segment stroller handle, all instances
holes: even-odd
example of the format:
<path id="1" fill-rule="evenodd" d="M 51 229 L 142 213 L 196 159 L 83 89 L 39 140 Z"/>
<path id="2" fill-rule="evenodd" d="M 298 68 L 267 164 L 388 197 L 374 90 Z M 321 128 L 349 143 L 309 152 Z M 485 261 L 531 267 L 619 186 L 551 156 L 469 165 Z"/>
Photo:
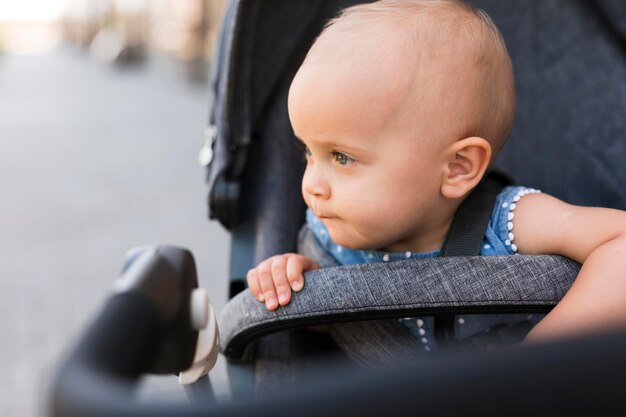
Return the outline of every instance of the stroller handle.
<path id="1" fill-rule="evenodd" d="M 190 307 L 193 291 L 198 286 L 194 260 L 190 252 L 184 249 L 170 246 L 154 246 L 132 251 L 121 278 L 114 286 L 114 292 L 57 373 L 52 394 L 52 408 L 54 416 L 137 415 L 130 400 L 134 391 L 133 387 L 143 373 L 162 374 L 175 374 L 187 369 L 192 365 L 198 336 L 194 323 L 198 321 L 193 315 Z"/>
<path id="2" fill-rule="evenodd" d="M 202 404 L 158 403 L 138 403 L 132 399 L 140 375 L 170 370 L 173 362 L 163 359 L 165 351 L 179 350 L 174 356 L 183 357 L 184 368 L 192 363 L 193 353 L 186 354 L 185 346 L 198 336 L 190 324 L 188 304 L 184 302 L 193 289 L 195 276 L 189 264 L 190 254 L 177 248 L 157 248 L 140 257 L 125 273 L 122 281 L 62 365 L 53 382 L 50 410 L 54 417 L 206 416 L 211 415 L 225 417 L 296 415 L 303 417 L 323 415 L 330 416 L 361 415 L 366 417 L 383 415 L 391 409 L 398 416 L 412 416 L 418 408 L 428 415 L 453 415 L 471 410 L 476 414 L 492 414 L 506 410 L 512 415 L 526 415 L 538 409 L 554 412 L 592 410 L 622 406 L 624 365 L 623 354 L 626 344 L 626 334 L 622 331 L 597 337 L 492 353 L 441 359 L 419 365 L 381 370 L 353 370 L 329 366 L 325 378 L 312 379 L 301 386 L 292 397 L 280 392 L 261 398 L 246 398 L 236 403 L 206 402 Z M 163 297 L 162 288 L 171 290 L 168 297 Z M 179 335 L 192 334 L 186 340 Z M 456 401 L 448 401 L 452 392 Z M 514 402 L 517 410 L 509 410 Z M 490 399 L 484 402 L 486 392 Z M 520 402 L 520 392 L 525 394 Z"/>

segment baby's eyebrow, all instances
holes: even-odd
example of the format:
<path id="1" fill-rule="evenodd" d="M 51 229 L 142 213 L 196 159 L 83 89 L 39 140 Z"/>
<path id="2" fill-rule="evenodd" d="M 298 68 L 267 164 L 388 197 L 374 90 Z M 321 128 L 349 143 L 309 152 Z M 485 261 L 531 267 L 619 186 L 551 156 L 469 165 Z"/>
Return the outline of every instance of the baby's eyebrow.
<path id="1" fill-rule="evenodd" d="M 317 146 L 327 148 L 335 148 L 344 149 L 349 151 L 362 153 L 367 152 L 366 148 L 361 147 L 339 141 L 331 140 L 310 140 L 308 144 L 301 138 L 294 133 L 295 138 L 302 144 L 305 146 Z"/>

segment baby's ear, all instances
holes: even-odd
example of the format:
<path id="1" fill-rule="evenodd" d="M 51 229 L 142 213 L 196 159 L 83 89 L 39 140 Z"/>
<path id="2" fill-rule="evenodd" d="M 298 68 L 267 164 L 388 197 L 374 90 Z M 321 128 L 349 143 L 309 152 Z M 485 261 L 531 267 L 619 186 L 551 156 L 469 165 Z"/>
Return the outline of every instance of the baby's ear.
<path id="1" fill-rule="evenodd" d="M 491 147 L 488 141 L 479 137 L 469 137 L 452 143 L 446 150 L 446 165 L 444 168 L 444 177 L 442 181 L 441 192 L 444 197 L 454 199 L 463 197 L 477 185 L 488 168 L 491 156 Z"/>

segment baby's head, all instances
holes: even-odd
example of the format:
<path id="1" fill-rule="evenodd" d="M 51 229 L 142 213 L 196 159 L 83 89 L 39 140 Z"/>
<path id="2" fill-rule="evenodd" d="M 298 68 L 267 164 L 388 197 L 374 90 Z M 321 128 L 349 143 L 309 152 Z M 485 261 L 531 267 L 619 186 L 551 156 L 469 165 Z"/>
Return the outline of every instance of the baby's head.
<path id="1" fill-rule="evenodd" d="M 426 250 L 438 248 L 456 209 L 462 200 L 479 181 L 509 135 L 514 115 L 515 99 L 511 62 L 500 34 L 488 17 L 458 1 L 385 0 L 349 8 L 327 25 L 312 47 L 292 83 L 289 95 L 289 114 L 295 134 L 307 145 L 307 168 L 303 180 L 303 194 L 306 202 L 326 225 L 334 240 L 341 245 L 357 249 Z"/>

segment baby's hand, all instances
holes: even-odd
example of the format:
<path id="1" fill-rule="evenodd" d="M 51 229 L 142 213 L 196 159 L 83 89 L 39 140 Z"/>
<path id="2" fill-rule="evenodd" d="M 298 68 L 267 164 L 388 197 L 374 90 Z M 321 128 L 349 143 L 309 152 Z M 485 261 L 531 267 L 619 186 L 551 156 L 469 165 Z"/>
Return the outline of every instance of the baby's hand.
<path id="1" fill-rule="evenodd" d="M 265 302 L 266 306 L 268 310 L 274 310 L 280 305 L 285 305 L 289 303 L 291 299 L 291 290 L 296 291 L 300 291 L 304 285 L 304 281 L 303 272 L 321 268 L 318 264 L 310 259 L 298 254 L 290 253 L 273 256 L 262 262 L 247 273 L 247 279 L 248 285 L 254 296 L 261 302 Z"/>

